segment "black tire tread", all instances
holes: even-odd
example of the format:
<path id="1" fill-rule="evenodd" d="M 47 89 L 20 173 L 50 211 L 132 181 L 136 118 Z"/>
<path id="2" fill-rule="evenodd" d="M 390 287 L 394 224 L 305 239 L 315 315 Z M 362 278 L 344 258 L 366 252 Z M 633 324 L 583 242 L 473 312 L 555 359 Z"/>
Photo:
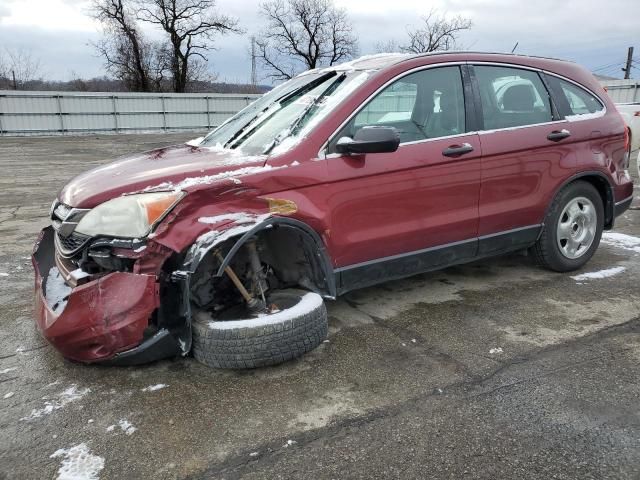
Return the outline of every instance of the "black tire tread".
<path id="1" fill-rule="evenodd" d="M 590 191 L 597 198 L 601 200 L 600 195 L 593 185 L 585 181 L 578 180 L 568 184 L 559 191 L 555 197 L 549 208 L 540 237 L 532 248 L 534 259 L 538 265 L 553 271 L 562 272 L 572 271 L 577 269 L 584 265 L 591 257 L 597 248 L 602 232 L 602 227 L 600 227 L 597 233 L 592 246 L 592 252 L 586 254 L 582 257 L 580 262 L 574 262 L 572 265 L 567 262 L 563 264 L 557 261 L 554 249 L 558 248 L 555 242 L 554 233 L 548 227 L 555 228 L 556 218 L 565 202 L 565 196 L 567 191 L 583 189 Z M 599 219 L 601 223 L 603 219 Z"/>
<path id="2" fill-rule="evenodd" d="M 193 355 L 198 361 L 215 368 L 244 369 L 275 365 L 301 356 L 317 347 L 327 338 L 328 330 L 326 306 L 322 302 L 319 307 L 298 317 L 286 320 L 280 323 L 255 327 L 246 327 L 230 329 L 210 329 L 207 322 L 194 320 L 192 325 L 193 331 Z M 302 295 L 308 292 L 298 290 Z"/>

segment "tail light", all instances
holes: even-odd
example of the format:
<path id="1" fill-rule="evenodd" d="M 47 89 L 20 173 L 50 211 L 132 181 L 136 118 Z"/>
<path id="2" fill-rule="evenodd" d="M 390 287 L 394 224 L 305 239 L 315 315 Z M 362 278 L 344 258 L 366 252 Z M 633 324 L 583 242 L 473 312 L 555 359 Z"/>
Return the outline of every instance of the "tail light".
<path id="1" fill-rule="evenodd" d="M 625 127 L 624 134 L 624 149 L 623 166 L 624 170 L 629 168 L 630 160 L 631 148 L 630 135 L 629 128 Z"/>

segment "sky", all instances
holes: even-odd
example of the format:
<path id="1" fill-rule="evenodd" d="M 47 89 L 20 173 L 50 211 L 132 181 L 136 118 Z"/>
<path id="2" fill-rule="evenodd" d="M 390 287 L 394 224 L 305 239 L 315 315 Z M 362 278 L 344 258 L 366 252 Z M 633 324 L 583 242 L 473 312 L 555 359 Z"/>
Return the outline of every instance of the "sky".
<path id="1" fill-rule="evenodd" d="M 554 57 L 575 61 L 598 73 L 621 78 L 621 67 L 626 58 L 627 47 L 635 45 L 637 66 L 631 75 L 640 79 L 640 0 L 492 0 L 334 0 L 337 5 L 346 9 L 354 25 L 361 54 L 374 53 L 376 45 L 390 40 L 405 41 L 407 28 L 418 26 L 421 18 L 432 8 L 450 15 L 462 15 L 472 19 L 473 27 L 459 38 L 462 48 L 478 51 L 508 52 L 518 43 L 516 53 Z M 90 2 L 86 0 L 0 0 L 0 46 L 31 51 L 33 57 L 40 59 L 43 76 L 48 79 L 67 80 L 78 77 L 87 78 L 104 75 L 103 64 L 90 44 L 100 39 L 100 27 L 88 15 Z M 260 31 L 262 20 L 259 14 L 260 0 L 217 0 L 218 11 L 237 17 L 246 34 L 218 37 L 214 50 L 209 55 L 209 67 L 221 81 L 246 83 L 250 78 L 249 37 Z M 150 38 L 160 34 L 146 26 Z"/>

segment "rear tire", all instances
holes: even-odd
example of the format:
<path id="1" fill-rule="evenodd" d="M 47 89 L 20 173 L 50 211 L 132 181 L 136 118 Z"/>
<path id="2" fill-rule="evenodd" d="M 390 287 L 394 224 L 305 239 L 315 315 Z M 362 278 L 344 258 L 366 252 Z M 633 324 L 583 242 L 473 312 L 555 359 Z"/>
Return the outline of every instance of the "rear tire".
<path id="1" fill-rule="evenodd" d="M 193 354 L 198 361 L 215 368 L 244 369 L 275 365 L 299 357 L 315 348 L 326 339 L 328 331 L 327 313 L 322 298 L 318 294 L 302 290 L 288 289 L 273 292 L 269 297 L 269 302 L 277 305 L 279 301 L 292 306 L 277 313 L 245 320 L 215 321 L 208 312 L 199 311 L 193 318 Z"/>
<path id="2" fill-rule="evenodd" d="M 597 249 L 599 244 L 604 226 L 604 210 L 602 198 L 594 186 L 584 181 L 575 181 L 563 188 L 556 196 L 548 211 L 540 237 L 533 248 L 534 254 L 538 263 L 551 270 L 558 272 L 567 272 L 579 269 L 589 261 Z"/>

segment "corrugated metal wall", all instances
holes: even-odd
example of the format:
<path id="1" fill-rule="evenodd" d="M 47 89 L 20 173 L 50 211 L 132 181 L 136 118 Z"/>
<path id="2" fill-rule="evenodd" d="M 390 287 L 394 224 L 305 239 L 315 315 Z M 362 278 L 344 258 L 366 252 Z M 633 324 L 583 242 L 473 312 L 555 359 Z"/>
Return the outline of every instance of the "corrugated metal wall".
<path id="1" fill-rule="evenodd" d="M 114 133 L 156 131 L 209 130 L 217 126 L 260 96 L 248 94 L 194 94 L 108 93 L 48 92 L 0 91 L 0 135 L 51 135 L 87 133 Z M 636 80 L 612 80 L 601 82 L 615 103 L 640 102 L 640 82 Z M 399 106 L 407 100 L 402 94 L 390 101 L 398 102 Z"/>
<path id="2" fill-rule="evenodd" d="M 609 95 L 615 103 L 627 103 L 640 102 L 640 80 L 628 79 L 630 80 L 613 80 L 601 81 L 601 84 L 606 88 Z"/>
<path id="3" fill-rule="evenodd" d="M 52 135 L 82 133 L 113 133 L 155 131 L 208 130 L 217 126 L 260 96 L 248 94 L 180 94 L 45 92 L 0 91 L 0 135 Z"/>

